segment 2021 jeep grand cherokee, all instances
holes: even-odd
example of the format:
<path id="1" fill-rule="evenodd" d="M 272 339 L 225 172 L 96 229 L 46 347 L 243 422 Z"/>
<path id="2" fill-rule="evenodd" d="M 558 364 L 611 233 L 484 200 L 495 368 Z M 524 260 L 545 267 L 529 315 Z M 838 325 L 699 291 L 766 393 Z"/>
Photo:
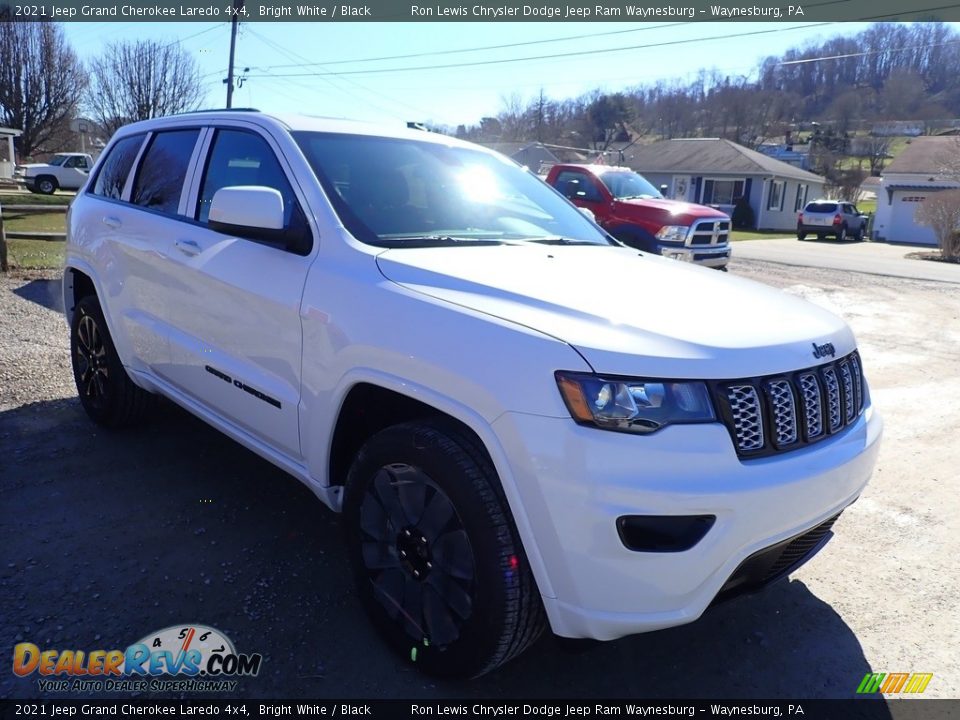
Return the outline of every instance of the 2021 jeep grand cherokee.
<path id="1" fill-rule="evenodd" d="M 694 621 L 715 599 L 761 586 L 793 569 L 827 540 L 832 522 L 864 489 L 876 457 L 882 422 L 872 408 L 852 332 L 837 316 L 770 288 L 623 247 L 535 176 L 495 153 L 441 135 L 334 121 L 246 112 L 206 112 L 141 122 L 119 130 L 69 211 L 64 296 L 76 382 L 83 405 L 94 421 L 113 428 L 142 418 L 156 394 L 164 395 L 305 483 L 328 506 L 344 514 L 347 550 L 366 611 L 393 647 L 432 673 L 477 676 L 528 648 L 546 626 L 564 637 L 606 639 Z"/>

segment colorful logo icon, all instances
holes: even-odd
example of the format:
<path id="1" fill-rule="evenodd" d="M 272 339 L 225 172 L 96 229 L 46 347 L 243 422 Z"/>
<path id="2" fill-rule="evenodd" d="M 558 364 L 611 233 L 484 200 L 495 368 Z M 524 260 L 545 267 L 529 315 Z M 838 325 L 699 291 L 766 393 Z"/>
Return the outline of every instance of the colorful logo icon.
<path id="1" fill-rule="evenodd" d="M 924 692 L 933 677 L 933 673 L 867 673 L 856 690 L 856 694 L 870 694 L 874 693 L 889 694 L 918 694 Z"/>

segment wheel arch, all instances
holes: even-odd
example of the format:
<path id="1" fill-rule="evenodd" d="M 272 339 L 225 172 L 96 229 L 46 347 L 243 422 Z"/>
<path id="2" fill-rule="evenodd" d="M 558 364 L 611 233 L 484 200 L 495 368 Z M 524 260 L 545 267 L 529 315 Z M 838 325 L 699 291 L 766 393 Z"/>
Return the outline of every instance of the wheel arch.
<path id="1" fill-rule="evenodd" d="M 336 415 L 332 420 L 325 460 L 326 482 L 336 500 L 342 502 L 344 479 L 356 452 L 373 433 L 384 427 L 417 419 L 440 419 L 448 422 L 476 442 L 478 449 L 484 453 L 494 468 L 540 593 L 546 597 L 556 597 L 546 566 L 535 541 L 532 525 L 526 513 L 504 449 L 488 421 L 468 407 L 432 391 L 391 376 L 366 376 L 343 384 Z M 371 430 L 368 434 L 353 432 L 350 424 L 357 411 L 369 408 L 370 400 L 385 400 L 385 408 L 398 411 L 397 415 L 381 414 L 365 421 L 363 426 Z"/>
<path id="2" fill-rule="evenodd" d="M 94 295 L 99 299 L 101 295 L 91 274 L 88 270 L 68 265 L 64 269 L 62 288 L 64 313 L 68 324 L 72 321 L 74 311 L 79 300 L 88 295 Z"/>

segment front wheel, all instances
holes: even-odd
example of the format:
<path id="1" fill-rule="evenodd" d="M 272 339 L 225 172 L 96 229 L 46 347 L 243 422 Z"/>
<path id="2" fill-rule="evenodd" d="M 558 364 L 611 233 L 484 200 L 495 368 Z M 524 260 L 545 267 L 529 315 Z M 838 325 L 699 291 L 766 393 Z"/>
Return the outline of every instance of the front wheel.
<path id="1" fill-rule="evenodd" d="M 855 234 L 854 239 L 858 242 L 863 242 L 865 235 L 865 228 L 861 225 L 858 229 L 857 233 Z"/>
<path id="2" fill-rule="evenodd" d="M 490 671 L 522 652 L 538 638 L 545 626 L 544 611 L 494 469 L 485 452 L 457 428 L 439 421 L 400 424 L 381 431 L 365 444 L 349 471 L 344 498 L 344 521 L 349 557 L 361 599 L 371 620 L 393 649 L 431 675 L 453 677 L 475 677 Z"/>
<path id="3" fill-rule="evenodd" d="M 43 194 L 52 195 L 57 190 L 58 186 L 57 181 L 51 177 L 46 176 L 39 178 L 36 182 L 36 186 L 38 191 Z"/>
<path id="4" fill-rule="evenodd" d="M 88 415 L 98 424 L 112 428 L 134 425 L 145 417 L 155 401 L 155 396 L 136 386 L 129 378 L 119 358 L 109 333 L 101 308 L 95 296 L 87 296 L 78 301 L 71 324 L 71 354 L 74 377 L 81 403 Z"/>
<path id="5" fill-rule="evenodd" d="M 838 230 L 836 234 L 836 238 L 838 242 L 845 242 L 847 239 L 847 229 L 845 225 Z"/>

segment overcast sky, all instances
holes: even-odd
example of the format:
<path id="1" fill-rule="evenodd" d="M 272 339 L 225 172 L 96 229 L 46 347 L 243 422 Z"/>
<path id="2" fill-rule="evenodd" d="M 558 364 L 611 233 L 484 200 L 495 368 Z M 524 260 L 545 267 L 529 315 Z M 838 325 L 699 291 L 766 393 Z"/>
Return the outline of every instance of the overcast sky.
<path id="1" fill-rule="evenodd" d="M 864 23 L 527 23 L 259 23 L 241 24 L 236 59 L 239 74 L 249 66 L 248 77 L 234 94 L 234 106 L 250 106 L 277 112 L 296 112 L 394 123 L 415 120 L 452 125 L 477 123 L 482 116 L 496 114 L 503 106 L 503 98 L 517 93 L 525 100 L 536 96 L 542 88 L 550 99 L 569 98 L 598 87 L 611 92 L 671 78 L 692 79 L 698 70 L 715 68 L 731 76 L 750 75 L 761 59 L 792 47 L 838 35 L 852 35 L 868 26 Z M 95 55 L 108 41 L 141 39 L 178 40 L 197 59 L 208 91 L 208 107 L 224 107 L 230 23 L 144 23 L 65 23 L 67 37 L 82 59 Z M 466 64 L 470 66 L 439 68 L 434 66 Z M 418 57 L 377 60 L 398 55 Z M 507 45 L 498 49 L 463 50 Z"/>

